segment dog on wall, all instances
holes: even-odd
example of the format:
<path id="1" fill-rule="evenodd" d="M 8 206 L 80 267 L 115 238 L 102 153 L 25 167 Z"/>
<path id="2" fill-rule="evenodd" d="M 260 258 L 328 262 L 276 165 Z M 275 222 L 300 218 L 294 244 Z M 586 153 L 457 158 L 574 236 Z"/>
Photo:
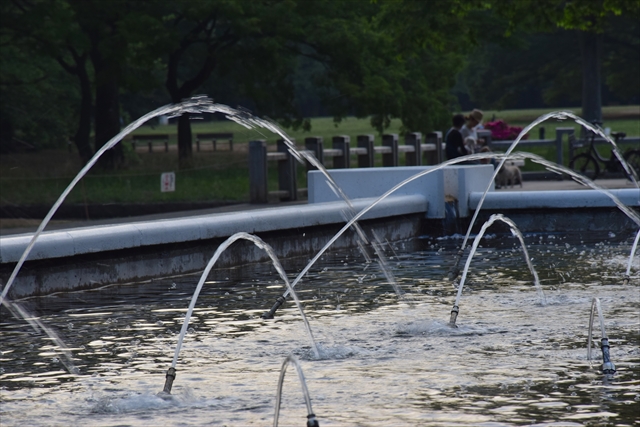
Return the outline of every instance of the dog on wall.
<path id="1" fill-rule="evenodd" d="M 522 174 L 518 166 L 512 165 L 504 164 L 498 173 L 496 177 L 496 185 L 500 188 L 505 188 L 510 185 L 512 189 L 515 184 L 520 184 L 521 189 L 523 187 L 522 178 Z"/>

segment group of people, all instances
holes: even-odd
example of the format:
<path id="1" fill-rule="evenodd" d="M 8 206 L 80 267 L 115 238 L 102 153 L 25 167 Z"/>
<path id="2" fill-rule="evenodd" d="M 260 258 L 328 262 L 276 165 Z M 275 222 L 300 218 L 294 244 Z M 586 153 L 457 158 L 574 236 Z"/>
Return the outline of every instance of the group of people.
<path id="1" fill-rule="evenodd" d="M 445 138 L 447 159 L 451 159 L 466 155 L 489 150 L 484 144 L 484 139 L 478 138 L 477 130 L 482 127 L 483 112 L 477 109 L 473 109 L 467 116 L 460 114 L 453 115 L 453 125 L 446 134 Z"/>

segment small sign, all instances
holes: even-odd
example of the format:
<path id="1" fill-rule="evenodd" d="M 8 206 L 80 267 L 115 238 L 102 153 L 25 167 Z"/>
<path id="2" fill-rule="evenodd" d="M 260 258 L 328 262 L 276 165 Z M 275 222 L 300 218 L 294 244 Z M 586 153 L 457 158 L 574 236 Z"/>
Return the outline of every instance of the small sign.
<path id="1" fill-rule="evenodd" d="M 172 172 L 161 173 L 161 192 L 174 192 L 175 190 L 175 174 L 176 173 Z"/>

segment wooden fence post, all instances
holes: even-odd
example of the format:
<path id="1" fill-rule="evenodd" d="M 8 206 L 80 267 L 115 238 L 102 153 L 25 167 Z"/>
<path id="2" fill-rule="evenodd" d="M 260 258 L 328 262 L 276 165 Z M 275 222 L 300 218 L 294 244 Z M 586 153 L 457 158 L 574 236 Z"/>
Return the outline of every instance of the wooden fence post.
<path id="1" fill-rule="evenodd" d="M 442 148 L 442 132 L 438 131 L 434 132 L 431 132 L 426 135 L 426 139 L 427 143 L 435 143 L 435 152 L 428 156 L 430 160 L 426 164 L 436 164 L 441 163 L 444 159 Z"/>
<path id="2" fill-rule="evenodd" d="M 368 152 L 364 155 L 358 155 L 358 167 L 361 168 L 370 167 L 374 167 L 375 163 L 374 139 L 374 135 L 370 134 L 365 135 L 357 135 L 357 146 L 360 148 L 365 148 Z"/>
<path id="3" fill-rule="evenodd" d="M 382 145 L 384 146 L 391 147 L 391 153 L 382 153 L 382 162 L 384 167 L 393 167 L 398 166 L 398 134 L 385 134 L 382 138 Z"/>
<path id="4" fill-rule="evenodd" d="M 323 137 L 306 137 L 305 140 L 305 148 L 313 153 L 320 164 L 324 165 L 323 144 Z M 314 168 L 309 164 L 307 164 L 307 171 Z"/>
<path id="5" fill-rule="evenodd" d="M 408 145 L 414 147 L 415 152 L 406 152 L 406 166 L 420 166 L 422 163 L 422 153 L 421 149 L 422 135 L 420 132 L 413 132 L 405 134 L 405 145 Z"/>
<path id="6" fill-rule="evenodd" d="M 334 149 L 338 149 L 342 151 L 342 155 L 333 158 L 333 168 L 350 168 L 350 137 L 346 135 L 340 135 L 338 136 L 334 136 L 332 140 L 332 146 Z"/>

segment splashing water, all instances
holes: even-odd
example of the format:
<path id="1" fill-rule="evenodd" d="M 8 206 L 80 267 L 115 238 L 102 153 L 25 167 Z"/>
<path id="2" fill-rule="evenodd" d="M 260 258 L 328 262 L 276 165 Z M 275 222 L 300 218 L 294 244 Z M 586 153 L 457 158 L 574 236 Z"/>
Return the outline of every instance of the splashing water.
<path id="1" fill-rule="evenodd" d="M 127 135 L 152 118 L 162 115 L 166 115 L 172 117 L 186 113 L 200 113 L 205 111 L 205 106 L 212 104 L 212 100 L 208 98 L 200 96 L 191 98 L 180 103 L 161 107 L 143 116 L 129 125 L 100 148 L 81 170 L 71 182 L 56 201 L 39 226 L 19 260 L 6 284 L 0 297 L 0 303 L 4 300 L 17 275 L 41 233 L 44 229 L 60 206 L 75 186 L 95 164 L 102 155 L 108 150 L 112 148 Z"/>
<path id="2" fill-rule="evenodd" d="M 625 282 L 626 280 L 627 284 L 630 279 L 630 273 L 631 267 L 638 245 L 640 238 L 640 229 L 639 229 L 636 235 L 631 251 L 629 258 L 625 277 Z"/>
<path id="3" fill-rule="evenodd" d="M 319 259 L 334 242 L 354 223 L 371 210 L 379 203 L 399 189 L 411 182 L 421 177 L 437 171 L 451 165 L 469 161 L 488 159 L 503 159 L 503 163 L 507 158 L 524 159 L 529 159 L 536 163 L 542 164 L 551 170 L 560 173 L 565 173 L 569 175 L 578 182 L 601 192 L 611 199 L 621 211 L 627 215 L 630 219 L 640 226 L 640 215 L 620 201 L 616 196 L 606 189 L 599 186 L 589 179 L 563 166 L 554 163 L 534 154 L 523 152 L 518 152 L 511 156 L 493 153 L 485 153 L 471 154 L 446 161 L 427 170 L 422 171 L 404 180 L 393 187 L 379 197 L 368 206 L 355 215 L 352 219 L 329 240 L 301 271 L 291 284 L 293 289 L 300 280 Z M 283 297 L 288 296 L 288 289 L 283 295 Z M 476 210 L 476 215 L 480 208 L 480 205 Z"/>
<path id="4" fill-rule="evenodd" d="M 292 287 L 281 264 L 272 248 L 257 236 L 243 232 L 239 232 L 230 237 L 219 246 L 204 270 L 193 295 L 181 329 L 171 367 L 175 369 L 183 341 L 185 335 L 188 329 L 189 322 L 202 287 L 211 270 L 221 255 L 228 247 L 236 241 L 242 239 L 252 242 L 259 248 L 264 250 L 270 257 L 274 266 L 291 293 L 303 319 L 305 326 L 311 342 L 312 348 L 317 359 L 320 359 L 320 354 L 307 319 L 299 300 Z"/>
<path id="5" fill-rule="evenodd" d="M 305 160 L 321 171 L 334 190 L 347 204 L 350 218 L 355 215 L 355 209 L 348 198 L 331 177 L 326 169 L 314 155 L 304 151 L 298 151 L 296 146 L 281 128 L 273 121 L 257 118 L 244 109 L 235 109 L 223 104 L 214 104 L 212 99 L 205 96 L 195 96 L 177 104 L 173 104 L 161 107 L 143 116 L 131 124 L 101 147 L 77 175 L 59 197 L 41 223 L 15 267 L 0 296 L 0 305 L 4 301 L 19 271 L 29 255 L 39 236 L 64 200 L 75 186 L 99 159 L 105 151 L 113 147 L 127 135 L 152 118 L 163 115 L 171 118 L 179 116 L 185 113 L 195 114 L 206 113 L 223 113 L 226 118 L 239 124 L 248 129 L 259 127 L 270 131 L 282 137 L 290 152 L 298 161 L 304 164 Z M 379 265 L 396 290 L 398 285 L 384 258 L 378 258 Z M 351 224 L 364 244 L 368 246 L 369 242 L 364 232 L 354 220 Z M 363 248 L 366 246 L 358 245 Z"/>
<path id="6" fill-rule="evenodd" d="M 6 298 L 2 303 L 15 317 L 19 317 L 25 320 L 37 332 L 43 331 L 58 347 L 54 350 L 63 356 L 60 361 L 65 367 L 69 373 L 76 375 L 80 373 L 80 372 L 73 362 L 71 352 L 64 342 L 54 330 L 48 327 L 36 316 L 28 312 L 23 306 L 18 303 L 8 301 Z"/>
<path id="7" fill-rule="evenodd" d="M 561 111 L 559 112 L 552 112 L 541 116 L 535 120 L 523 129 L 504 154 L 504 157 L 497 166 L 491 179 L 477 206 L 460 249 L 460 256 L 466 247 L 471 231 L 484 202 L 485 198 L 500 170 L 503 166 L 509 155 L 515 148 L 524 136 L 535 126 L 549 119 L 553 118 L 563 120 L 570 118 L 576 122 L 607 140 L 613 147 L 613 152 L 622 165 L 626 173 L 632 180 L 635 186 L 640 190 L 640 187 L 633 170 L 628 164 L 620 152 L 616 143 L 612 140 L 610 136 L 606 135 L 602 129 L 587 122 L 583 119 L 570 112 Z M 570 171 L 573 178 L 582 176 L 572 171 Z M 457 265 L 460 259 L 458 256 L 454 270 L 457 270 Z M 638 196 L 640 201 L 640 191 Z M 593 184 L 590 180 L 586 180 Z"/>
<path id="8" fill-rule="evenodd" d="M 273 426 L 277 427 L 278 425 L 283 384 L 286 371 L 288 364 L 293 364 L 297 371 L 307 409 L 308 416 L 307 427 L 317 427 L 318 423 L 313 412 L 311 401 L 305 378 L 299 362 L 294 355 L 290 354 L 286 358 L 283 363 L 278 382 L 275 406 L 274 422 Z"/>
<path id="9" fill-rule="evenodd" d="M 601 369 L 605 375 L 612 376 L 616 371 L 616 366 L 611 362 L 610 355 L 610 351 L 609 340 L 605 330 L 603 316 L 599 298 L 593 298 L 592 302 L 588 334 L 588 351 L 587 358 L 591 364 L 592 337 L 594 314 L 595 310 L 597 309 L 601 330 L 601 347 L 603 359 L 603 363 Z"/>
<path id="10" fill-rule="evenodd" d="M 484 223 L 479 233 L 475 238 L 464 268 L 457 294 L 454 306 L 459 307 L 459 303 L 463 290 L 466 277 L 473 257 L 476 251 L 480 241 L 488 227 L 489 227 L 496 221 L 501 221 L 508 225 L 513 235 L 519 239 L 524 256 L 528 266 L 534 278 L 534 283 L 542 306 L 546 305 L 546 299 L 539 281 L 538 275 L 532 264 L 522 235 L 513 221 L 501 214 L 494 214 Z"/>
<path id="11" fill-rule="evenodd" d="M 604 319 L 602 313 L 601 304 L 599 298 L 593 297 L 590 313 L 590 317 L 588 333 L 588 339 L 587 358 L 590 363 L 592 360 L 592 339 L 593 331 L 594 315 L 597 310 L 598 317 L 600 324 L 601 334 L 601 338 L 608 338 L 605 329 L 604 323 Z"/>

